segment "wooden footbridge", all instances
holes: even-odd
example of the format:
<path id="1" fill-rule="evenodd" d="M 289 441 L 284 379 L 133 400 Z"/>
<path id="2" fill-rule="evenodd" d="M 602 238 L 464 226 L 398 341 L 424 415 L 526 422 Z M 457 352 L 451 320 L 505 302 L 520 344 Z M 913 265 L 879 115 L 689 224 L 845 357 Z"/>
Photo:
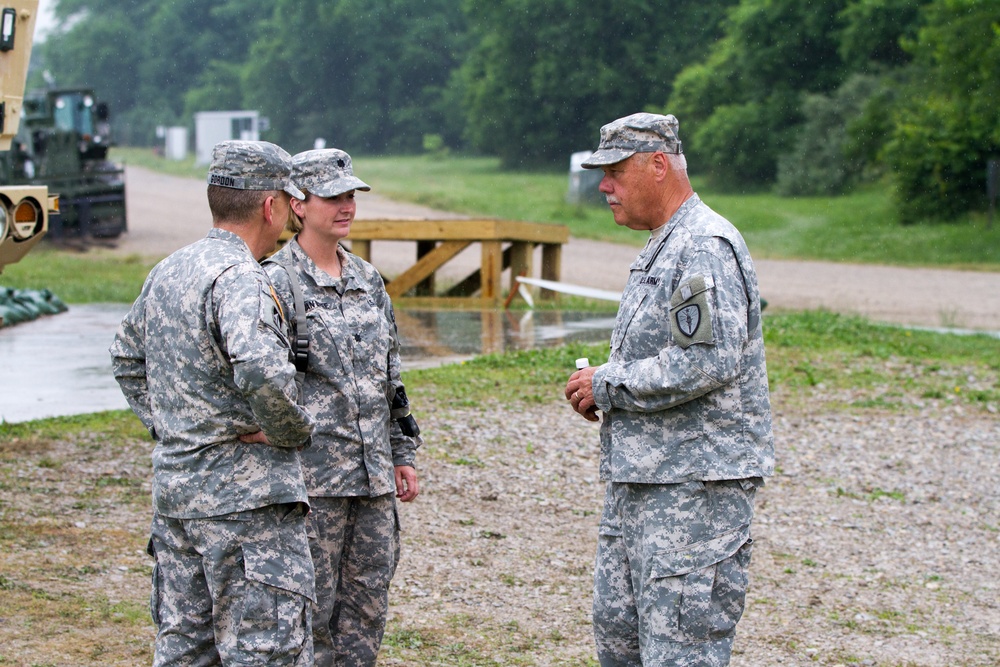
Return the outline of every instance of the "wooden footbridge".
<path id="1" fill-rule="evenodd" d="M 378 258 L 372 256 L 372 241 L 417 241 L 413 265 L 386 283 L 387 291 L 395 304 L 419 307 L 444 305 L 474 308 L 494 308 L 502 305 L 506 291 L 502 283 L 504 272 L 509 270 L 508 291 L 517 290 L 515 279 L 519 276 L 533 277 L 535 248 L 541 247 L 540 275 L 543 280 L 560 281 L 562 244 L 569 240 L 569 227 L 560 225 L 489 219 L 423 220 L 385 220 L 354 220 L 348 239 L 352 252 L 378 267 Z M 460 253 L 473 244 L 481 244 L 481 266 L 457 283 L 445 285 L 436 276 L 437 272 Z M 540 298 L 553 298 L 556 292 L 542 288 Z"/>

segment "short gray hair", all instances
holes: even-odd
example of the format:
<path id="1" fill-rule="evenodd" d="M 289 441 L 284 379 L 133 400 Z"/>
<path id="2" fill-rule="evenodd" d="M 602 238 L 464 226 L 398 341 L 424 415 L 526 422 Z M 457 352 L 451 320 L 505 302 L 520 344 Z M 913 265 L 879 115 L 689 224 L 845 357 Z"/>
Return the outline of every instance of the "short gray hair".
<path id="1" fill-rule="evenodd" d="M 686 172 L 687 170 L 687 165 L 686 156 L 682 153 L 678 154 L 665 154 L 671 169 L 675 171 Z"/>

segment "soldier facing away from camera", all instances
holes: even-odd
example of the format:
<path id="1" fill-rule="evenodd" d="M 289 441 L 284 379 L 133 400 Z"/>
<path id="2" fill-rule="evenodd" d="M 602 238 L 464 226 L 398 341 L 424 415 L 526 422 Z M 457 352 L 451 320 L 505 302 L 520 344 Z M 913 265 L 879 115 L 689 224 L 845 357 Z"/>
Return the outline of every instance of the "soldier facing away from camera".
<path id="1" fill-rule="evenodd" d="M 120 326 L 110 350 L 114 373 L 129 403 L 153 437 L 153 517 L 148 551 L 155 560 L 150 612 L 157 627 L 154 666 L 247 665 L 313 665 L 310 601 L 315 601 L 314 574 L 306 532 L 307 495 L 297 450 L 308 444 L 314 421 L 298 404 L 286 322 L 270 282 L 257 260 L 273 247 L 290 216 L 290 199 L 303 197 L 290 181 L 291 159 L 287 151 L 266 142 L 226 141 L 215 146 L 208 176 L 208 198 L 214 224 L 207 237 L 175 252 L 152 269 L 140 294 Z"/>
<path id="2" fill-rule="evenodd" d="M 640 112 L 602 126 L 599 148 L 582 166 L 605 171 L 600 185 L 617 224 L 651 235 L 632 265 L 613 330 L 608 363 L 574 372 L 564 391 L 577 413 L 592 421 L 602 419 L 600 473 L 607 486 L 598 540 L 594 587 L 593 620 L 598 657 L 603 667 L 649 666 L 718 667 L 729 665 L 736 627 L 744 609 L 752 544 L 751 528 L 756 490 L 774 470 L 773 441 L 757 276 L 740 232 L 701 201 L 691 188 L 675 117 Z"/>

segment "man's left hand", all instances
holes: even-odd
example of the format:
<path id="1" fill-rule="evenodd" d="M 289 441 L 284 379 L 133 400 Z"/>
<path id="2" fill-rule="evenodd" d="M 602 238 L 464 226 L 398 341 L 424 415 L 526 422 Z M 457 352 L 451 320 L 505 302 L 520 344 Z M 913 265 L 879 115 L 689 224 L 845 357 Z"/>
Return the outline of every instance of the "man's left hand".
<path id="1" fill-rule="evenodd" d="M 570 377 L 565 390 L 565 396 L 571 403 L 574 410 L 589 421 L 599 421 L 597 414 L 597 407 L 593 396 L 592 379 L 598 367 L 587 367 L 573 373 Z"/>
<path id="2" fill-rule="evenodd" d="M 395 466 L 394 471 L 395 475 L 396 493 L 396 497 L 402 502 L 409 502 L 415 499 L 419 493 L 419 486 L 416 471 L 412 466 Z"/>

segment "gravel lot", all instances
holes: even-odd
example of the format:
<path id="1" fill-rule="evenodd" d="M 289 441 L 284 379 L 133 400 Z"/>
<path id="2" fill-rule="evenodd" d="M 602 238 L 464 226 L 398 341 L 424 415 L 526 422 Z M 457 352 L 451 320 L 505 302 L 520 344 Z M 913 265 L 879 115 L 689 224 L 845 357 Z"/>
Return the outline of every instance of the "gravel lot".
<path id="1" fill-rule="evenodd" d="M 865 665 L 883 667 L 985 667 L 1000 664 L 1000 606 L 996 573 L 1000 567 L 1000 423 L 993 412 L 972 413 L 958 405 L 913 403 L 904 413 L 789 410 L 777 395 L 775 424 L 779 471 L 760 494 L 748 610 L 740 625 L 733 667 Z M 439 405 L 422 424 L 430 436 L 421 466 L 425 490 L 417 502 L 404 508 L 405 556 L 394 583 L 391 626 L 409 629 L 446 627 L 450 617 L 466 617 L 470 633 L 501 632 L 513 622 L 529 642 L 535 665 L 576 665 L 593 655 L 589 623 L 591 572 L 603 486 L 597 479 L 597 430 L 560 402 L 515 413 L 461 412 Z"/>
<path id="2" fill-rule="evenodd" d="M 1000 606 L 996 573 L 1000 567 L 1000 424 L 994 411 L 969 409 L 954 401 L 904 397 L 900 411 L 828 408 L 820 392 L 795 405 L 816 405 L 810 410 L 789 407 L 780 392 L 775 395 L 778 473 L 760 493 L 748 608 L 739 630 L 732 666 L 994 667 L 1000 663 Z M 419 412 L 427 443 L 419 462 L 423 494 L 402 509 L 403 558 L 393 584 L 389 627 L 381 665 L 595 665 L 589 621 L 591 574 L 603 485 L 597 478 L 597 430 L 554 396 L 550 404 L 488 412 L 423 401 Z M 148 528 L 149 459 L 146 441 L 109 445 L 90 437 L 40 448 L 19 441 L 0 443 L 0 512 L 5 534 L 0 554 L 0 664 L 70 667 L 148 664 L 152 629 L 145 614 L 150 563 L 143 552 Z M 15 603 L 71 605 L 78 595 L 84 607 L 43 632 L 18 620 Z M 477 660 L 443 662 L 425 657 L 460 651 Z M 123 628 L 117 618 L 125 612 L 140 619 Z"/>

